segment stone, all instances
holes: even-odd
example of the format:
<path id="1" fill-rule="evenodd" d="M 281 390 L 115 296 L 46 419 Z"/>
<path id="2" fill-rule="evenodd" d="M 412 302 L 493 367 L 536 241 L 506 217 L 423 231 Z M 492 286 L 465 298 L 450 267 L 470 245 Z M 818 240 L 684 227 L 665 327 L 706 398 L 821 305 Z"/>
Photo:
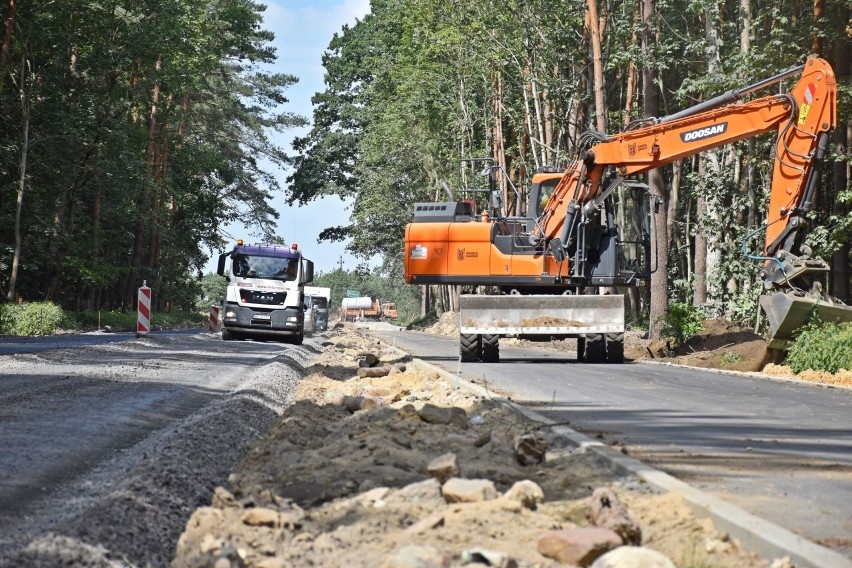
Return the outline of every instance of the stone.
<path id="1" fill-rule="evenodd" d="M 407 527 L 403 532 L 407 535 L 416 535 L 444 525 L 445 517 L 443 513 L 435 513 L 424 518 Z"/>
<path id="2" fill-rule="evenodd" d="M 474 442 L 474 447 L 482 447 L 486 445 L 491 442 L 491 431 L 490 429 L 480 433 L 477 438 Z"/>
<path id="3" fill-rule="evenodd" d="M 435 479 L 431 478 L 423 481 L 412 483 L 398 490 L 394 495 L 406 502 L 413 502 L 433 500 L 442 500 L 441 489 L 441 484 Z"/>
<path id="4" fill-rule="evenodd" d="M 383 564 L 383 568 L 444 568 L 450 565 L 448 556 L 436 548 L 428 546 L 422 546 L 408 545 L 395 551 L 388 556 Z"/>
<path id="5" fill-rule="evenodd" d="M 420 410 L 418 414 L 423 421 L 432 424 L 452 424 L 466 430 L 469 426 L 467 420 L 467 415 L 463 409 L 456 407 L 440 407 L 427 403 Z"/>
<path id="6" fill-rule="evenodd" d="M 210 533 L 205 533 L 199 545 L 199 549 L 202 554 L 216 553 L 220 551 L 222 547 L 222 541 L 216 538 Z"/>
<path id="7" fill-rule="evenodd" d="M 221 486 L 217 486 L 214 491 L 214 494 L 211 503 L 212 506 L 219 509 L 234 508 L 241 508 L 241 504 L 237 500 L 231 493 Z"/>
<path id="8" fill-rule="evenodd" d="M 427 471 L 430 476 L 442 483 L 453 477 L 457 477 L 460 471 L 456 454 L 452 452 L 448 452 L 432 460 L 427 466 Z"/>
<path id="9" fill-rule="evenodd" d="M 542 462 L 548 448 L 548 443 L 546 439 L 539 434 L 527 434 L 514 437 L 514 447 L 516 459 L 520 465 L 535 465 Z"/>
<path id="10" fill-rule="evenodd" d="M 634 546 L 621 546 L 602 555 L 591 565 L 591 568 L 676 568 L 674 563 L 667 557 L 663 554 L 654 550 L 646 548 Z"/>
<path id="11" fill-rule="evenodd" d="M 589 508 L 586 515 L 593 526 L 611 529 L 621 536 L 625 544 L 640 545 L 642 540 L 642 530 L 631 513 L 611 488 L 601 486 L 594 491 Z"/>
<path id="12" fill-rule="evenodd" d="M 474 479 L 452 478 L 444 483 L 441 489 L 443 497 L 447 503 L 471 503 L 496 499 L 500 496 L 499 493 L 491 480 L 483 479 Z"/>
<path id="13" fill-rule="evenodd" d="M 279 526 L 279 513 L 276 511 L 268 508 L 254 507 L 245 512 L 241 518 L 241 521 L 245 524 L 251 526 L 260 526 L 275 527 Z"/>
<path id="14" fill-rule="evenodd" d="M 372 353 L 363 353 L 359 356 L 361 356 L 361 361 L 364 361 L 368 367 L 375 367 L 379 362 L 379 357 Z M 360 366 L 360 360 L 359 363 Z"/>
<path id="15" fill-rule="evenodd" d="M 515 482 L 503 498 L 519 502 L 526 508 L 531 510 L 535 510 L 539 504 L 544 503 L 544 493 L 540 486 L 531 480 L 524 480 Z"/>
<path id="16" fill-rule="evenodd" d="M 386 367 L 362 367 L 357 370 L 357 376 L 360 378 L 370 378 L 383 377 L 389 375 L 389 369 Z"/>
<path id="17" fill-rule="evenodd" d="M 577 527 L 575 528 L 550 531 L 546 533 L 539 539 L 537 547 L 540 554 L 563 563 L 575 564 L 585 568 L 605 553 L 622 545 L 622 538 L 612 530 L 594 527 Z"/>
<path id="18" fill-rule="evenodd" d="M 462 564 L 467 565 L 475 564 L 499 568 L 518 568 L 518 562 L 505 553 L 493 551 L 479 548 L 464 550 L 461 554 L 461 558 Z"/>

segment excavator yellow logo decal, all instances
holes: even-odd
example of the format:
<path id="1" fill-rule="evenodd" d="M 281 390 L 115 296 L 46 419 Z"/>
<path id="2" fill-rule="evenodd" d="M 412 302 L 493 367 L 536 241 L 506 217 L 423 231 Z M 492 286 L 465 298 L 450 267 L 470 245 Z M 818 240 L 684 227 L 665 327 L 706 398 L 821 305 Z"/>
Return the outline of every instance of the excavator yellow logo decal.
<path id="1" fill-rule="evenodd" d="M 798 124 L 803 125 L 806 121 L 812 104 L 814 99 L 814 95 L 816 91 L 816 86 L 812 83 L 805 89 L 804 98 L 804 102 L 800 106 L 799 111 Z"/>

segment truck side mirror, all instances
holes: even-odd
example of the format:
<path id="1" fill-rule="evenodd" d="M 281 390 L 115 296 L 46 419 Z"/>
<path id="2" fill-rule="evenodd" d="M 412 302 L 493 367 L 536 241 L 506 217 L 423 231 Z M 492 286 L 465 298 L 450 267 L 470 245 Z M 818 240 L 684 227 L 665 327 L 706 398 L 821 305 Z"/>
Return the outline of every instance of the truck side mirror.
<path id="1" fill-rule="evenodd" d="M 314 277 L 314 264 L 312 261 L 305 259 L 303 262 L 303 274 L 302 283 L 309 283 L 313 281 Z"/>
<path id="2" fill-rule="evenodd" d="M 219 255 L 217 271 L 217 274 L 221 276 L 225 276 L 225 265 L 226 259 L 229 255 L 229 253 L 223 253 Z"/>

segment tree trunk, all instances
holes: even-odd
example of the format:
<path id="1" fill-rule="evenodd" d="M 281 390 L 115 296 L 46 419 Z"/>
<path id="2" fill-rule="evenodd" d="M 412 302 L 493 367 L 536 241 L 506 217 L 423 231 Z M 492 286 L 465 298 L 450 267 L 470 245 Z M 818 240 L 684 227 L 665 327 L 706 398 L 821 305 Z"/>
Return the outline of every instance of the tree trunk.
<path id="1" fill-rule="evenodd" d="M 840 121 L 834 133 L 835 154 L 840 158 L 834 163 L 833 172 L 833 186 L 836 193 L 848 187 L 850 164 L 841 157 L 848 155 L 850 143 L 852 139 L 852 119 L 844 121 Z M 846 242 L 841 243 L 840 247 L 832 254 L 832 265 L 831 294 L 847 303 L 852 302 L 852 295 L 850 295 L 850 244 L 847 236 Z M 837 77 L 837 81 L 839 85 L 849 84 L 852 54 L 847 43 L 837 41 L 834 57 L 834 66 Z M 848 204 L 839 204 L 835 198 L 835 215 L 848 215 L 850 209 Z M 847 7 L 846 18 L 842 21 L 848 21 L 849 12 Z"/>
<path id="2" fill-rule="evenodd" d="M 605 133 L 607 129 L 607 112 L 604 94 L 604 80 L 602 63 L 601 42 L 600 28 L 597 5 L 597 0 L 587 0 L 587 24 L 589 29 L 589 33 L 592 52 L 593 74 L 593 88 L 595 104 L 595 123 L 597 131 Z"/>
<path id="3" fill-rule="evenodd" d="M 22 139 L 20 163 L 20 172 L 16 204 L 14 233 L 15 245 L 11 270 L 6 298 L 9 302 L 14 302 L 16 297 L 16 286 L 22 246 L 21 221 L 22 206 L 26 184 L 27 162 L 29 147 L 29 127 L 30 111 L 28 94 L 26 88 L 26 62 L 22 60 L 21 71 L 20 96 L 22 108 Z"/>
<path id="4" fill-rule="evenodd" d="M 648 182 L 652 199 L 659 201 L 659 207 L 652 206 L 652 248 L 656 253 L 656 269 L 651 276 L 650 295 L 649 338 L 659 340 L 668 312 L 668 276 L 667 271 L 669 248 L 666 230 L 667 224 L 667 198 L 662 173 L 658 168 L 648 173 Z M 660 100 L 656 82 L 657 76 L 653 62 L 652 48 L 655 42 L 655 19 L 656 8 L 654 0 L 642 0 L 642 49 L 644 57 L 643 84 L 644 117 L 649 118 L 659 116 Z"/>
<path id="5" fill-rule="evenodd" d="M 11 61 L 11 45 L 14 32 L 16 14 L 17 0 L 8 0 L 8 11 L 5 23 L 5 30 L 2 45 L 0 49 L 0 93 L 2 93 L 7 70 Z"/>

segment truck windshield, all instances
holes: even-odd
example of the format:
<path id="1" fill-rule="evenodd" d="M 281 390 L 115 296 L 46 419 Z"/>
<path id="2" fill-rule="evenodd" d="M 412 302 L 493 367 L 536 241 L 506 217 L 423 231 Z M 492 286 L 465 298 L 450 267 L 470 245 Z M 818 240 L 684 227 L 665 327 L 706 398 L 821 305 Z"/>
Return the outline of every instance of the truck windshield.
<path id="1" fill-rule="evenodd" d="M 313 307 L 320 308 L 326 308 L 328 307 L 328 303 L 327 298 L 323 297 L 314 297 L 313 300 Z"/>
<path id="2" fill-rule="evenodd" d="M 233 274 L 238 277 L 251 278 L 259 278 L 289 281 L 296 280 L 298 274 L 299 260 L 277 257 L 257 256 L 238 254 L 233 257 Z"/>

